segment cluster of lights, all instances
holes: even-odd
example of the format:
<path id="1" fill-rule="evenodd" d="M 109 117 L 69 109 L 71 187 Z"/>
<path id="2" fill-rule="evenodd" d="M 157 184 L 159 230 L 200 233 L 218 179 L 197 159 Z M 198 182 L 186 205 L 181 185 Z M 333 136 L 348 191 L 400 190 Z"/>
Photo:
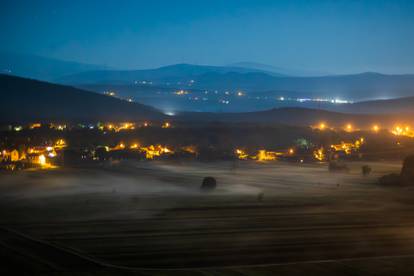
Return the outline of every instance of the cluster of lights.
<path id="1" fill-rule="evenodd" d="M 414 137 L 414 130 L 409 126 L 396 126 L 389 131 L 394 135 L 401 136 Z M 331 129 L 333 130 L 335 128 L 329 127 L 328 128 L 328 124 L 324 122 L 320 122 L 319 124 L 312 126 L 310 126 L 314 129 L 322 130 Z M 345 125 L 344 124 L 343 130 L 347 132 L 351 132 L 360 131 L 361 129 L 356 128 L 353 124 L 349 123 Z M 381 126 L 377 124 L 373 124 L 370 128 L 371 132 L 377 133 L 381 131 Z"/>
<path id="2" fill-rule="evenodd" d="M 179 95 L 180 96 L 189 94 L 189 92 L 184 90 L 180 90 L 173 93 L 176 95 Z"/>
<path id="3" fill-rule="evenodd" d="M 278 156 L 283 154 L 276 152 L 273 151 L 259 150 L 257 155 L 253 158 L 260 162 L 267 161 L 272 161 L 277 159 L 277 155 Z"/>
<path id="4" fill-rule="evenodd" d="M 346 104 L 353 103 L 352 101 L 344 100 L 337 98 L 333 99 L 323 98 L 286 98 L 283 96 L 281 96 L 277 98 L 277 100 L 282 101 L 286 101 L 284 100 L 290 101 L 294 101 L 302 103 L 307 102 L 323 102 L 335 104 Z"/>
<path id="5" fill-rule="evenodd" d="M 41 123 L 34 123 L 30 125 L 29 128 L 30 129 L 40 128 L 42 126 Z"/>
<path id="6" fill-rule="evenodd" d="M 140 81 L 136 80 L 135 82 L 134 80 L 134 84 L 140 84 L 147 85 L 151 85 L 154 83 L 152 81 L 148 81 L 144 80 Z"/>
<path id="7" fill-rule="evenodd" d="M 134 123 L 130 122 L 114 123 L 102 123 L 98 122 L 97 124 L 78 124 L 75 126 L 71 126 L 69 127 L 65 124 L 60 124 L 50 123 L 47 127 L 54 130 L 63 131 L 69 128 L 71 129 L 79 127 L 83 129 L 87 128 L 91 130 L 96 129 L 103 131 L 113 131 L 117 132 L 127 130 L 133 130 L 137 127 L 147 127 L 151 125 L 150 123 L 145 121 L 139 124 Z M 12 130 L 18 132 L 24 129 L 28 129 L 33 130 L 43 127 L 42 123 L 32 123 L 27 126 L 17 125 L 12 127 Z M 173 116 L 176 114 L 172 112 L 166 112 L 167 115 Z M 166 124 L 170 126 L 170 123 Z"/>
<path id="8" fill-rule="evenodd" d="M 264 149 L 260 150 L 254 155 L 249 155 L 245 150 L 237 148 L 234 152 L 236 157 L 241 160 L 245 160 L 250 159 L 255 160 L 260 162 L 277 160 L 276 159 L 280 156 L 290 156 L 294 155 L 295 152 L 293 148 L 289 148 L 286 152 L 280 152 L 264 150 Z"/>
<path id="9" fill-rule="evenodd" d="M 244 150 L 240 149 L 236 149 L 235 152 L 235 153 L 238 158 L 238 159 L 243 160 L 245 160 L 249 158 L 249 156 Z"/>
<path id="10" fill-rule="evenodd" d="M 170 155 L 176 152 L 172 148 L 165 145 L 159 145 L 161 144 L 143 146 L 138 142 L 132 142 L 129 146 L 124 143 L 125 142 L 121 142 L 112 147 L 108 146 L 104 147 L 107 152 L 128 150 L 140 152 L 145 154 L 145 159 L 153 159 L 160 156 L 165 155 Z M 196 146 L 192 145 L 187 146 L 183 146 L 178 149 L 178 151 L 189 153 L 193 155 L 197 155 L 198 154 Z"/>
<path id="11" fill-rule="evenodd" d="M 259 161 L 259 162 L 277 160 L 278 156 L 279 157 L 295 156 L 295 152 L 294 148 L 290 148 L 284 152 L 279 152 L 263 150 L 259 150 L 256 155 L 250 155 L 242 149 L 236 149 L 234 152 L 236 157 L 241 160 L 245 160 L 249 159 Z M 332 144 L 330 147 L 332 152 L 343 152 L 347 155 L 354 153 L 352 152 L 357 152 L 360 148 L 365 142 L 365 138 L 362 137 L 354 142 L 343 142 L 343 141 L 339 144 Z M 324 147 L 316 148 L 312 153 L 314 160 L 322 161 L 326 160 L 326 155 Z M 303 162 L 303 159 L 300 160 Z"/>
<path id="12" fill-rule="evenodd" d="M 106 126 L 102 127 L 102 129 L 105 128 L 109 130 L 117 132 L 125 130 L 134 130 L 135 128 L 135 123 L 125 122 L 126 123 L 116 124 L 107 124 Z"/>
<path id="13" fill-rule="evenodd" d="M 219 102 L 223 104 L 228 104 L 231 102 L 228 100 L 220 100 Z"/>
<path id="14" fill-rule="evenodd" d="M 65 124 L 53 124 L 53 123 L 49 125 L 49 128 L 61 131 L 65 130 L 67 127 L 67 125 Z"/>
<path id="15" fill-rule="evenodd" d="M 103 94 L 107 96 L 114 97 L 119 99 L 124 100 L 131 103 L 132 102 L 134 101 L 133 98 L 130 97 L 126 98 L 122 98 L 117 96 L 116 92 L 112 91 L 104 91 Z"/>
<path id="16" fill-rule="evenodd" d="M 331 149 L 335 151 L 335 152 L 339 152 L 342 151 L 346 153 L 344 154 L 350 155 L 353 151 L 357 151 L 365 141 L 365 140 L 362 136 L 361 138 L 352 143 L 353 142 L 343 142 L 343 141 L 339 144 L 335 144 L 331 145 Z"/>
<path id="17" fill-rule="evenodd" d="M 403 126 L 405 127 L 399 126 L 395 126 L 391 131 L 391 133 L 397 136 L 405 136 L 409 137 L 414 138 L 414 130 L 413 130 L 408 126 Z"/>
<path id="18" fill-rule="evenodd" d="M 134 123 L 130 122 L 126 122 L 118 124 L 112 123 L 102 124 L 98 126 L 98 129 L 105 131 L 105 130 L 117 132 L 134 130 L 138 127 L 149 127 L 151 124 L 148 122 L 144 122 L 138 125 Z M 165 122 L 160 126 L 163 128 L 169 128 L 172 126 L 170 122 Z M 174 116 L 176 114 L 171 112 L 167 112 L 166 114 L 170 116 Z M 94 127 L 90 128 L 93 129 L 93 128 Z"/>
<path id="19" fill-rule="evenodd" d="M 113 91 L 106 91 L 105 90 L 104 95 L 115 97 L 116 97 L 116 93 Z"/>
<path id="20" fill-rule="evenodd" d="M 313 155 L 316 160 L 323 161 L 325 158 L 325 156 L 323 147 L 322 147 L 318 149 L 313 152 Z"/>
<path id="21" fill-rule="evenodd" d="M 55 168 L 49 161 L 57 156 L 59 151 L 67 146 L 66 142 L 62 139 L 58 139 L 54 144 L 48 146 L 44 146 L 30 147 L 25 151 L 20 152 L 15 149 L 10 151 L 6 150 L 1 151 L 0 161 L 3 160 L 8 160 L 12 162 L 16 162 L 21 161 L 34 164 L 39 166 L 42 168 Z"/>
<path id="22" fill-rule="evenodd" d="M 12 129 L 17 132 L 21 131 L 24 129 L 28 129 L 32 130 L 40 128 L 43 126 L 41 123 L 33 123 L 26 126 L 19 125 L 13 126 L 13 128 Z M 63 131 L 64 130 L 67 128 L 66 124 L 56 124 L 52 123 L 47 126 L 51 129 Z"/>
<path id="23" fill-rule="evenodd" d="M 174 152 L 167 147 L 165 146 L 158 145 L 154 146 L 155 145 L 151 145 L 147 147 L 142 147 L 141 150 L 143 150 L 145 152 L 147 160 L 148 159 L 154 159 L 154 157 L 158 157 L 164 154 L 173 154 Z"/>
<path id="24" fill-rule="evenodd" d="M 410 137 L 414 138 L 414 129 L 407 125 L 404 126 L 398 125 L 389 130 L 393 135 Z M 311 126 L 313 129 L 324 130 L 328 129 L 328 128 L 333 130 L 335 128 L 328 127 L 328 124 L 324 122 L 320 122 L 319 124 Z M 347 132 L 351 132 L 358 131 L 361 129 L 356 128 L 353 124 L 349 123 L 348 123 L 344 125 L 343 130 Z M 370 128 L 371 132 L 377 133 L 381 131 L 382 130 L 381 126 L 377 124 L 373 124 Z"/>

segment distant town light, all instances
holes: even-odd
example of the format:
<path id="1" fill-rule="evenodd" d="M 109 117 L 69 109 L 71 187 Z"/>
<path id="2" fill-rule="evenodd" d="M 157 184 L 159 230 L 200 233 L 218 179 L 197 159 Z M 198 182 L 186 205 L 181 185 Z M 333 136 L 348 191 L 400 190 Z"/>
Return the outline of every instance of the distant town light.
<path id="1" fill-rule="evenodd" d="M 39 123 L 35 123 L 31 124 L 29 128 L 31 129 L 40 128 L 41 126 L 41 124 Z"/>
<path id="2" fill-rule="evenodd" d="M 15 126 L 14 128 L 15 132 L 16 130 L 17 132 L 22 130 L 24 128 L 21 126 Z"/>
<path id="3" fill-rule="evenodd" d="M 186 95 L 190 93 L 189 92 L 184 90 L 180 90 L 173 93 L 180 96 L 182 95 Z"/>
<path id="4" fill-rule="evenodd" d="M 110 96 L 114 96 L 112 97 L 116 96 L 116 93 L 113 91 L 105 91 L 104 94 Z"/>
<path id="5" fill-rule="evenodd" d="M 131 149 L 138 149 L 139 148 L 139 144 L 137 143 L 135 143 L 131 145 L 130 148 Z"/>
<path id="6" fill-rule="evenodd" d="M 334 101 L 333 102 L 337 104 L 345 104 L 350 102 L 346 100 L 344 100 L 338 99 L 334 99 Z"/>

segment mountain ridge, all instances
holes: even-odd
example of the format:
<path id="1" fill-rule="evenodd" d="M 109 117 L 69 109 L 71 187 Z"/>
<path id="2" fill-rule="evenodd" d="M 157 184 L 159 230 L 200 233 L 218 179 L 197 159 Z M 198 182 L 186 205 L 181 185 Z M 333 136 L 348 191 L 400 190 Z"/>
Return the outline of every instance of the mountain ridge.
<path id="1" fill-rule="evenodd" d="M 36 55 L 26 54 L 21 54 L 6 52 L 0 52 L 0 73 L 47 81 L 51 81 L 57 78 L 65 75 L 100 69 L 104 70 L 107 67 L 99 65 L 88 64 L 51 58 Z"/>
<path id="2" fill-rule="evenodd" d="M 177 79 L 190 81 L 190 79 L 204 74 L 213 73 L 218 73 L 222 74 L 234 72 L 243 74 L 246 73 L 261 73 L 276 76 L 277 74 L 260 70 L 248 68 L 204 65 L 196 65 L 185 63 L 180 63 L 178 64 L 173 64 L 151 69 L 125 70 L 97 70 L 81 73 L 66 76 L 56 79 L 57 82 L 66 83 L 88 83 L 86 82 L 98 83 L 116 81 L 128 82 L 131 83 L 137 80 L 162 81 L 167 82 L 168 80 L 177 81 Z"/>
<path id="3" fill-rule="evenodd" d="M 165 118 L 164 114 L 152 107 L 136 103 L 132 103 L 108 96 L 67 86 L 30 79 L 0 74 L 0 102 L 5 103 L 0 110 L 0 116 L 1 120 L 10 122 L 17 121 L 35 121 L 40 120 L 57 121 L 61 120 L 70 121 L 98 121 L 103 120 L 114 121 L 137 120 L 160 120 Z"/>
<path id="4" fill-rule="evenodd" d="M 371 100 L 381 98 L 414 96 L 414 74 L 394 75 L 389 75 L 373 72 L 365 72 L 357 74 L 300 77 L 296 76 L 272 75 L 265 72 L 242 68 L 206 66 L 186 64 L 178 64 L 149 70 L 119 71 L 96 71 L 81 73 L 61 78 L 59 82 L 72 85 L 108 83 L 117 84 L 132 84 L 138 81 L 148 81 L 157 86 L 167 86 L 179 89 L 192 88 L 202 90 L 209 90 L 228 91 L 243 90 L 251 94 L 269 91 L 292 91 L 293 95 L 284 95 L 288 97 L 326 98 L 331 99 L 335 98 L 353 101 Z"/>

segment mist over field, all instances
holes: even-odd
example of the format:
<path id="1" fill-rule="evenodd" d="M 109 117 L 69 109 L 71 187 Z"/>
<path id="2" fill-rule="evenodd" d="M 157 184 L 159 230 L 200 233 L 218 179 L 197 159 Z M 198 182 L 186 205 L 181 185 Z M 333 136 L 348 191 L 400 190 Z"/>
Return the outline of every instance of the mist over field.
<path id="1" fill-rule="evenodd" d="M 277 198 L 290 197 L 300 197 L 347 196 L 360 192 L 362 197 L 367 196 L 374 191 L 384 190 L 375 185 L 379 176 L 387 173 L 399 171 L 401 165 L 397 162 L 391 164 L 387 163 L 373 163 L 374 173 L 368 177 L 361 177 L 359 164 L 352 164 L 353 173 L 347 174 L 342 173 L 334 174 L 328 172 L 325 164 L 296 166 L 286 163 L 271 165 L 240 162 L 202 163 L 185 163 L 181 164 L 160 162 L 154 163 L 144 163 L 124 162 L 124 163 L 109 167 L 103 170 L 89 169 L 76 170 L 68 169 L 46 172 L 31 171 L 18 175 L 1 175 L 2 182 L 1 191 L 3 200 L 19 203 L 29 204 L 33 202 L 47 208 L 47 202 L 64 202 L 69 205 L 72 199 L 75 204 L 64 211 L 65 216 L 54 218 L 58 220 L 64 220 L 75 216 L 91 215 L 85 212 L 71 214 L 71 208 L 79 208 L 78 203 L 86 209 L 93 208 L 100 218 L 106 217 L 115 219 L 120 215 L 129 215 L 128 206 L 137 206 L 137 212 L 147 204 L 156 209 L 170 208 L 176 204 L 180 205 L 180 200 L 206 200 L 220 198 L 228 198 L 231 202 L 239 197 L 255 202 L 258 195 L 262 193 L 267 201 L 268 197 L 277 202 Z M 204 193 L 199 189 L 204 176 L 213 176 L 217 178 L 218 186 L 214 192 Z M 100 201 L 119 204 L 118 208 L 106 208 Z M 153 199 L 157 203 L 150 203 Z"/>

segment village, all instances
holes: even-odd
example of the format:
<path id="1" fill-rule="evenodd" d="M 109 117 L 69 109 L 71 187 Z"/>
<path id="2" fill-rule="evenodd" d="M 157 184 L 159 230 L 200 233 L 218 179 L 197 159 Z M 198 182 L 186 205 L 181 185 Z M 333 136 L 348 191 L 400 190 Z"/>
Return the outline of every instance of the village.
<path id="1" fill-rule="evenodd" d="M 2 127 L 0 146 L 0 168 L 4 170 L 39 169 L 51 169 L 63 166 L 99 165 L 105 162 L 120 160 L 197 160 L 202 161 L 235 160 L 257 162 L 265 162 L 282 161 L 298 163 L 362 160 L 380 160 L 389 158 L 387 152 L 391 152 L 394 159 L 396 151 L 403 152 L 412 149 L 414 133 L 409 126 L 397 126 L 392 129 L 381 129 L 377 124 L 368 130 L 361 130 L 350 124 L 338 129 L 330 126 L 323 122 L 300 130 L 302 137 L 298 135 L 293 140 L 288 130 L 283 129 L 269 135 L 268 139 L 254 140 L 248 137 L 245 142 L 233 140 L 236 131 L 247 131 L 246 127 L 234 126 L 225 126 L 236 129 L 228 133 L 209 135 L 209 126 L 199 127 L 199 137 L 192 133 L 183 138 L 182 134 L 197 127 L 170 122 L 142 122 L 66 124 L 46 123 L 33 123 L 25 125 L 10 125 Z M 384 140 L 388 142 L 379 150 L 375 145 Z M 273 136 L 284 143 L 274 144 Z M 275 131 L 270 127 L 264 127 L 262 131 Z M 217 140 L 228 142 L 218 144 Z"/>

